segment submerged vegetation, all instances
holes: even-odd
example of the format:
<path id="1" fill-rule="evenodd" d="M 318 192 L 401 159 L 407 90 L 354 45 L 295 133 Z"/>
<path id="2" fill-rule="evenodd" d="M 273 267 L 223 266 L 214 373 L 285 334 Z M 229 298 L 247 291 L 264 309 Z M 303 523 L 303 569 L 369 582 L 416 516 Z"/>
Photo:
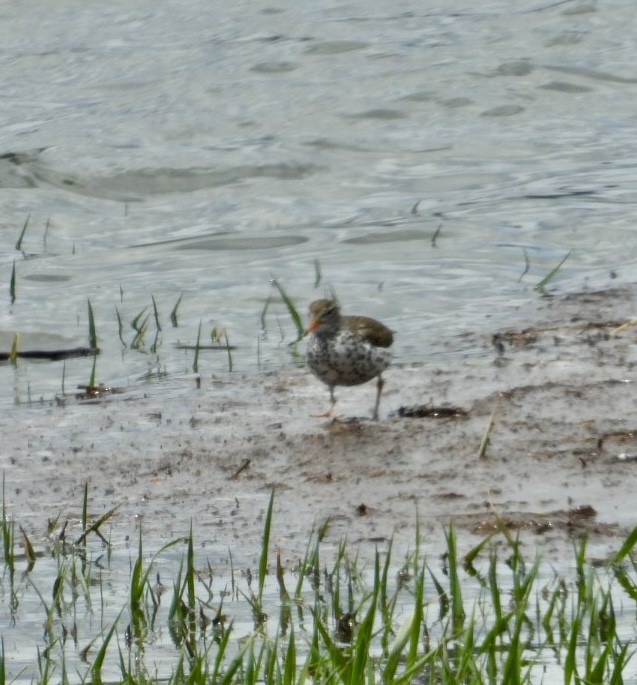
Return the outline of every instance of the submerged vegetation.
<path id="1" fill-rule="evenodd" d="M 587 562 L 585 537 L 574 543 L 573 565 L 562 573 L 523 555 L 519 541 L 503 528 L 461 556 L 453 525 L 445 531 L 446 551 L 442 558 L 427 558 L 416 522 L 414 550 L 403 559 L 394 559 L 391 546 L 372 552 L 370 564 L 361 563 L 358 549 L 325 543 L 329 520 L 311 534 L 304 557 L 291 568 L 283 568 L 281 549 L 272 552 L 270 539 L 276 524 L 274 493 L 269 500 L 256 570 L 234 566 L 242 550 L 234 550 L 225 561 L 198 557 L 192 532 L 148 554 L 142 532 L 130 552 L 122 554 L 103 529 L 112 526 L 116 508 L 99 517 L 91 517 L 85 487 L 79 535 L 71 541 L 71 527 L 58 516 L 50 521 L 43 541 L 33 541 L 16 521 L 9 518 L 3 492 L 3 573 L 0 597 L 3 628 L 0 681 L 166 683 L 474 683 L 623 683 L 634 679 L 632 660 L 635 649 L 634 619 L 637 599 L 637 567 L 632 557 L 637 538 L 637 528 L 602 567 Z"/>

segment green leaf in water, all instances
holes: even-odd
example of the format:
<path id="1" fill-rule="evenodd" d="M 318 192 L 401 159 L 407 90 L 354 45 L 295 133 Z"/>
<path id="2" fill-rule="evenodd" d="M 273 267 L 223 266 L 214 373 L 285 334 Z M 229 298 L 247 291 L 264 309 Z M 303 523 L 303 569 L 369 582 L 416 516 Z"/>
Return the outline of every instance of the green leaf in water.
<path id="1" fill-rule="evenodd" d="M 88 306 L 88 313 L 89 335 L 89 347 L 93 350 L 97 349 L 97 340 L 95 322 L 93 310 L 90 300 L 87 300 Z"/>
<path id="2" fill-rule="evenodd" d="M 200 320 L 198 331 L 197 339 L 195 349 L 195 353 L 193 363 L 193 372 L 198 374 L 198 364 L 200 348 L 200 343 L 201 329 L 202 325 Z"/>
<path id="3" fill-rule="evenodd" d="M 294 304 L 276 278 L 272 278 L 271 283 L 278 291 L 282 299 L 288 310 L 297 330 L 297 338 L 295 342 L 299 341 L 304 337 L 305 333 L 304 327 L 300 316 Z"/>
<path id="4" fill-rule="evenodd" d="M 21 232 L 17 241 L 15 247 L 16 250 L 21 251 L 22 242 L 28 226 L 30 218 L 30 213 L 29 213 L 23 225 Z"/>
<path id="5" fill-rule="evenodd" d="M 16 274 L 15 261 L 14 259 L 10 281 L 10 292 L 11 304 L 15 303 L 16 295 Z"/>
<path id="6" fill-rule="evenodd" d="M 177 314 L 178 309 L 183 297 L 183 293 L 181 293 L 179 297 L 170 314 L 170 319 L 171 323 L 174 328 L 178 327 L 178 323 Z"/>
<path id="7" fill-rule="evenodd" d="M 572 248 L 551 271 L 540 281 L 535 285 L 533 289 L 543 294 L 546 287 L 557 274 L 565 262 L 570 256 L 573 251 Z"/>

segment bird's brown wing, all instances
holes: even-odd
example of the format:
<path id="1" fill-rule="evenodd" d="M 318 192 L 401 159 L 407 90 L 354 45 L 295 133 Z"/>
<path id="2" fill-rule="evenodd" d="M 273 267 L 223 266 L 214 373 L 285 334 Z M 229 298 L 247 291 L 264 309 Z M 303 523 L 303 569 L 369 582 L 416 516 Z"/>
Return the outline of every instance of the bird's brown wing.
<path id="1" fill-rule="evenodd" d="M 383 324 L 371 318 L 363 316 L 344 316 L 342 319 L 346 326 L 356 335 L 373 345 L 380 347 L 387 348 L 391 346 L 393 342 L 393 332 Z"/>

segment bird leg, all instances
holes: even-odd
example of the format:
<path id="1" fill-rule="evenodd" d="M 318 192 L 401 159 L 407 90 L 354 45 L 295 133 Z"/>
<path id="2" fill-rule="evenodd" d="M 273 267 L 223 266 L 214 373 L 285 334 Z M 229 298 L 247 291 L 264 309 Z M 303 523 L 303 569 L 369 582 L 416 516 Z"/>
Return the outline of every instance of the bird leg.
<path id="1" fill-rule="evenodd" d="M 381 395 L 384 384 L 384 380 L 380 374 L 377 381 L 377 391 L 375 404 L 372 416 L 372 420 L 378 420 L 378 413 Z"/>
<path id="2" fill-rule="evenodd" d="M 315 418 L 324 418 L 331 417 L 337 400 L 336 399 L 334 393 L 334 387 L 329 385 L 330 397 L 330 402 L 331 402 L 329 410 L 325 412 L 317 414 L 310 415 Z"/>

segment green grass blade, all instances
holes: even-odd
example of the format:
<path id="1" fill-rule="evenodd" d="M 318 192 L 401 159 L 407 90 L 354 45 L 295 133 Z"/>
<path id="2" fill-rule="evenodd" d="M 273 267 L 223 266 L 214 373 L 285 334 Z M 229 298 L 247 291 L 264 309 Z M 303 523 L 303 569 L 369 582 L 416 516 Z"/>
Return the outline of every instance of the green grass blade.
<path id="1" fill-rule="evenodd" d="M 261 546 L 262 546 L 259 564 L 259 587 L 258 596 L 259 602 L 261 602 L 267 569 L 269 544 L 271 530 L 274 495 L 274 489 L 272 489 L 264 525 L 264 529 Z"/>
<path id="2" fill-rule="evenodd" d="M 13 261 L 12 271 L 10 279 L 10 294 L 11 304 L 15 303 L 16 295 L 16 271 L 15 260 Z"/>
<path id="3" fill-rule="evenodd" d="M 607 642 L 597 662 L 587 675 L 588 676 L 586 680 L 587 683 L 603 685 L 605 681 L 604 677 L 607 669 L 611 652 L 611 643 Z"/>
<path id="4" fill-rule="evenodd" d="M 563 265 L 570 256 L 574 250 L 570 249 L 567 253 L 555 267 L 540 281 L 534 286 L 534 290 L 543 293 L 546 287 L 557 274 Z"/>
<path id="5" fill-rule="evenodd" d="M 296 672 L 297 668 L 296 659 L 296 650 L 295 645 L 294 630 L 292 629 L 289 636 L 288 645 L 285 656 L 284 662 L 283 685 L 295 685 L 296 679 Z"/>
<path id="6" fill-rule="evenodd" d="M 6 685 L 6 677 L 5 654 L 4 640 L 3 636 L 0 636 L 0 685 Z"/>
<path id="7" fill-rule="evenodd" d="M 31 542 L 22 526 L 20 524 L 20 532 L 22 536 L 22 542 L 25 552 L 25 557 L 28 563 L 27 567 L 24 573 L 29 573 L 34 567 L 37 556 Z"/>
<path id="8" fill-rule="evenodd" d="M 171 324 L 174 328 L 178 327 L 178 321 L 177 312 L 183 297 L 183 293 L 181 293 L 172 310 L 170 314 L 170 318 Z"/>
<path id="9" fill-rule="evenodd" d="M 160 338 L 160 331 L 156 329 L 155 336 L 153 342 L 149 348 L 149 350 L 152 354 L 156 354 L 159 346 Z"/>
<path id="10" fill-rule="evenodd" d="M 635 601 L 637 601 L 637 586 L 630 576 L 628 574 L 625 569 L 618 565 L 614 566 L 614 573 L 616 579 L 627 594 Z"/>
<path id="11" fill-rule="evenodd" d="M 629 645 L 625 643 L 621 648 L 618 654 L 615 655 L 615 660 L 613 670 L 610 678 L 608 681 L 609 685 L 623 685 L 624 681 L 622 675 L 628 660 L 632 657 L 627 657 Z"/>
<path id="12" fill-rule="evenodd" d="M 24 238 L 30 218 L 31 214 L 29 213 L 24 223 L 20 234 L 15 246 L 16 251 L 21 251 L 22 247 L 22 242 Z"/>
<path id="13" fill-rule="evenodd" d="M 404 661 L 407 668 L 417 662 L 414 654 L 410 645 L 410 654 L 406 661 L 404 657 L 403 651 L 408 642 L 412 645 L 415 638 L 417 644 L 419 633 L 419 617 L 416 611 L 414 611 L 398 632 L 394 640 L 390 646 L 388 655 L 383 673 L 383 681 L 391 683 L 394 681 L 400 663 Z"/>
<path id="14" fill-rule="evenodd" d="M 147 320 L 147 317 L 141 325 L 140 321 L 146 312 L 149 307 L 144 307 L 134 318 L 131 322 L 131 326 L 138 334 L 142 330 Z"/>
<path id="15" fill-rule="evenodd" d="M 527 249 L 522 247 L 525 264 L 525 266 L 517 282 L 521 282 L 526 274 L 527 274 L 530 268 L 530 262 L 528 254 Z"/>
<path id="16" fill-rule="evenodd" d="M 242 650 L 232 661 L 224 673 L 223 678 L 219 681 L 219 685 L 234 685 L 238 682 L 235 678 L 235 674 L 242 668 L 244 658 L 245 650 Z"/>
<path id="17" fill-rule="evenodd" d="M 151 295 L 151 297 L 153 308 L 154 317 L 157 330 L 160 331 L 162 330 L 161 324 L 160 324 L 158 311 L 155 299 L 153 295 Z"/>
<path id="18" fill-rule="evenodd" d="M 138 349 L 142 347 L 144 342 L 144 337 L 146 333 L 147 328 L 147 324 L 150 317 L 150 313 L 148 313 L 140 323 L 137 318 L 133 321 L 138 328 L 132 327 L 136 329 L 136 334 L 130 345 L 131 349 Z M 140 313 L 140 314 L 145 312 L 146 308 Z"/>
<path id="19" fill-rule="evenodd" d="M 501 593 L 501 588 L 498 582 L 497 573 L 497 555 L 495 551 L 490 554 L 490 559 L 488 575 L 488 581 L 496 623 L 501 619 L 503 614 L 502 610 Z"/>
<path id="20" fill-rule="evenodd" d="M 50 215 L 47 219 L 44 232 L 43 235 L 43 245 L 45 252 L 47 248 L 47 243 L 50 226 L 51 220 L 51 219 Z"/>
<path id="21" fill-rule="evenodd" d="M 230 637 L 234 625 L 231 623 L 224 632 L 223 632 L 217 648 L 217 654 L 215 659 L 214 668 L 210 682 L 216 684 L 219 680 Z"/>
<path id="22" fill-rule="evenodd" d="M 433 234 L 431 238 L 431 246 L 434 248 L 438 247 L 437 246 L 437 240 L 441 232 L 443 227 L 443 223 L 440 223 L 437 227 Z"/>
<path id="23" fill-rule="evenodd" d="M 314 623 L 319 635 L 328 651 L 328 656 L 336 671 L 342 674 L 342 678 L 344 682 L 353 682 L 346 675 L 346 670 L 349 664 L 348 659 L 338 646 L 334 643 L 324 625 L 318 613 L 312 610 Z"/>
<path id="24" fill-rule="evenodd" d="M 492 538 L 498 531 L 489 534 L 481 541 L 465 554 L 463 558 L 463 565 L 469 574 L 473 574 L 475 570 L 473 568 L 473 563 L 477 557 L 488 543 L 490 542 Z"/>
<path id="25" fill-rule="evenodd" d="M 4 558 L 5 564 L 11 572 L 13 572 L 14 566 L 14 548 L 13 521 L 9 520 L 6 508 L 5 483 L 5 478 L 3 472 L 2 493 L 2 524 Z"/>
<path id="26" fill-rule="evenodd" d="M 575 682 L 578 682 L 577 675 L 577 649 L 580 632 L 581 622 L 581 617 L 577 614 L 573 619 L 573 621 L 570 626 L 570 634 L 566 648 L 566 655 L 564 661 L 564 685 L 569 685 L 575 676 Z"/>
<path id="27" fill-rule="evenodd" d="M 91 667 L 91 685 L 102 685 L 101 673 L 108 646 L 116 628 L 118 622 L 121 615 L 121 610 L 120 613 L 107 634 L 101 646 Z"/>
<path id="28" fill-rule="evenodd" d="M 370 604 L 364 618 L 358 628 L 354 652 L 354 659 L 352 665 L 352 674 L 349 682 L 354 683 L 363 683 L 372 646 L 372 640 L 380 583 L 380 561 L 378 551 L 376 551 L 375 560 L 373 590 Z"/>
<path id="29" fill-rule="evenodd" d="M 429 573 L 437 593 L 440 606 L 439 615 L 439 620 L 442 621 L 447 614 L 449 610 L 450 601 L 448 595 L 441 584 L 433 573 L 429 567 Z"/>
<path id="30" fill-rule="evenodd" d="M 196 610 L 195 576 L 196 575 L 194 559 L 194 547 L 192 527 L 192 523 L 191 521 L 190 531 L 188 539 L 187 557 L 186 576 L 188 595 L 188 607 L 193 616 Z"/>
<path id="31" fill-rule="evenodd" d="M 284 303 L 285 304 L 297 330 L 297 338 L 295 342 L 301 341 L 305 334 L 305 330 L 300 316 L 290 297 L 287 294 L 276 278 L 272 278 L 271 281 L 272 285 L 277 289 Z"/>
<path id="32" fill-rule="evenodd" d="M 101 516 L 94 522 L 86 527 L 86 530 L 83 532 L 75 543 L 76 545 L 80 545 L 84 540 L 87 536 L 94 532 L 98 534 L 98 535 L 104 541 L 103 537 L 99 533 L 99 528 L 116 513 L 120 505 L 118 505 Z"/>
<path id="33" fill-rule="evenodd" d="M 424 613 L 423 609 L 424 603 L 425 568 L 424 564 L 417 578 L 414 596 L 414 611 L 412 624 L 412 628 L 410 632 L 410 646 L 407 658 L 407 666 L 413 664 L 416 660 L 418 652 L 418 648 L 420 641 L 420 628 L 424 620 Z"/>
<path id="34" fill-rule="evenodd" d="M 261 327 L 262 332 L 266 332 L 267 329 L 266 324 L 266 317 L 267 311 L 271 302 L 271 297 L 269 294 L 266 299 L 260 315 L 260 319 Z"/>
<path id="35" fill-rule="evenodd" d="M 126 344 L 123 338 L 123 323 L 119 310 L 117 306 L 115 306 L 116 316 L 117 316 L 118 330 L 118 336 L 123 347 L 126 347 Z"/>
<path id="36" fill-rule="evenodd" d="M 86 536 L 86 532 L 88 524 L 88 482 L 85 482 L 83 495 L 82 510 L 81 521 L 82 527 L 82 531 L 84 535 L 83 540 L 85 541 Z"/>
<path id="37" fill-rule="evenodd" d="M 224 336 L 226 344 L 226 348 L 228 359 L 228 371 L 232 373 L 233 367 L 233 360 L 231 350 L 232 349 L 229 343 L 228 337 L 227 334 L 224 329 Z"/>
<path id="38" fill-rule="evenodd" d="M 90 349 L 95 350 L 97 349 L 97 340 L 95 322 L 93 309 L 89 299 L 87 299 L 88 307 L 88 314 L 89 336 L 89 345 Z"/>
<path id="39" fill-rule="evenodd" d="M 143 557 L 142 534 L 142 530 L 140 525 L 138 548 L 138 554 L 133 566 L 130 585 L 130 604 L 133 612 L 138 610 L 140 601 L 143 595 L 143 591 L 146 578 L 143 575 Z"/>
<path id="40" fill-rule="evenodd" d="M 452 523 L 449 528 L 445 533 L 447 544 L 447 560 L 449 572 L 449 580 L 451 603 L 451 613 L 454 633 L 461 631 L 465 616 L 463 605 L 462 592 L 458 572 L 455 532 Z"/>
<path id="41" fill-rule="evenodd" d="M 635 527 L 628 536 L 618 551 L 611 560 L 611 564 L 617 564 L 622 562 L 627 555 L 629 555 L 637 543 L 637 527 Z"/>
<path id="42" fill-rule="evenodd" d="M 198 331 L 196 343 L 195 347 L 195 351 L 193 363 L 193 372 L 198 374 L 199 368 L 198 363 L 199 361 L 200 345 L 201 329 L 202 325 L 200 320 Z"/>
<path id="43" fill-rule="evenodd" d="M 11 349 L 9 356 L 9 361 L 12 366 L 17 366 L 18 357 L 18 353 L 19 339 L 20 338 L 19 333 L 15 333 L 13 339 Z"/>
<path id="44" fill-rule="evenodd" d="M 88 383 L 88 387 L 90 388 L 94 388 L 96 384 L 96 362 L 97 356 L 95 353 L 93 356 L 93 361 L 92 368 L 90 376 Z"/>

